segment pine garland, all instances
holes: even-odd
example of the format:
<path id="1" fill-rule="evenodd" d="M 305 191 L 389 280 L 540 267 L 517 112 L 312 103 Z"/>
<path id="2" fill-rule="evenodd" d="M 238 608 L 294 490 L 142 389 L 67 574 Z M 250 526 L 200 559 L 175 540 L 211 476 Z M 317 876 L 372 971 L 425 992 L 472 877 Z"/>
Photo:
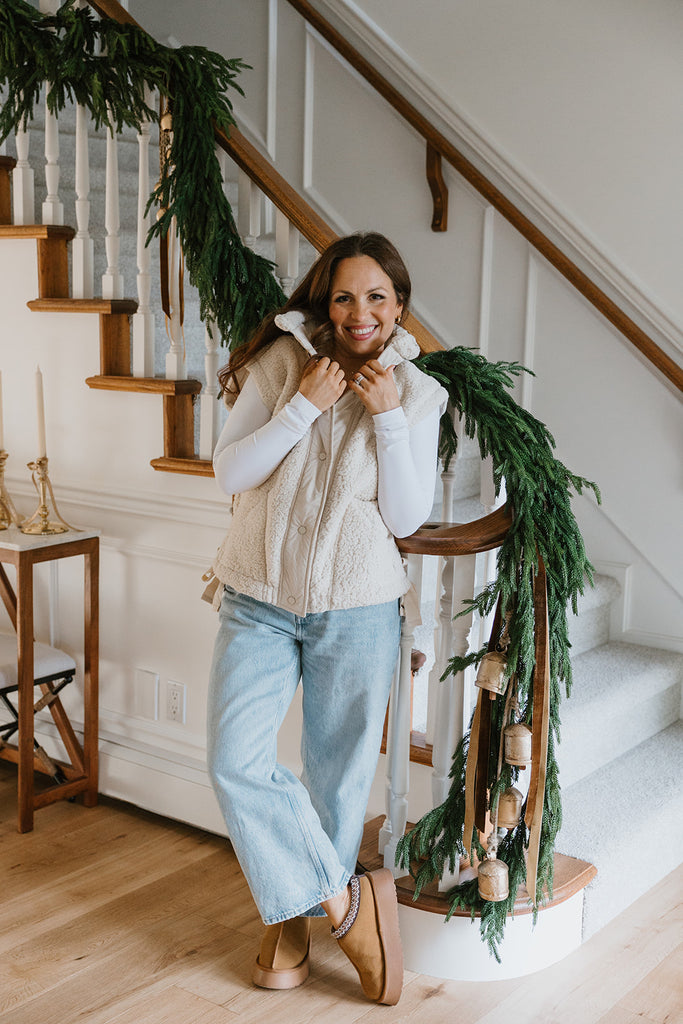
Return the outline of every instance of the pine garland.
<path id="1" fill-rule="evenodd" d="M 463 419 L 466 435 L 477 438 L 482 459 L 491 456 L 497 495 L 504 481 L 513 523 L 497 555 L 497 577 L 458 614 L 477 611 L 483 618 L 501 602 L 502 609 L 515 609 L 510 624 L 510 644 L 507 655 L 509 676 L 515 674 L 522 721 L 530 723 L 533 702 L 534 636 L 533 583 L 541 557 L 547 573 L 550 659 L 550 728 L 537 886 L 531 900 L 535 908 L 552 894 L 554 843 L 561 824 L 561 802 L 555 748 L 560 726 L 561 681 L 568 697 L 571 689 L 567 609 L 575 611 L 586 581 L 592 583 L 592 570 L 571 507 L 571 491 L 592 490 L 600 501 L 596 485 L 571 473 L 553 454 L 555 443 L 546 427 L 516 403 L 509 391 L 524 368 L 517 363 L 491 363 L 478 353 L 460 347 L 419 357 L 414 364 L 437 379 L 447 389 L 451 403 Z M 446 866 L 452 871 L 458 856 L 483 855 L 476 833 L 464 837 L 465 801 L 465 771 L 469 731 L 455 750 L 450 775 L 451 787 L 444 803 L 425 814 L 412 831 L 398 842 L 397 863 L 414 874 L 417 898 L 426 884 L 441 876 Z M 480 916 L 480 934 L 497 960 L 507 915 L 513 913 L 517 890 L 526 878 L 525 852 L 529 839 L 523 808 L 521 821 L 501 842 L 497 855 L 509 868 L 509 898 L 499 903 L 484 901 L 479 897 L 476 880 L 456 887 L 448 893 L 452 913 L 461 906 Z M 503 790 L 517 779 L 520 770 L 506 765 L 497 779 L 498 750 L 503 722 L 503 700 L 496 700 L 492 705 L 491 750 L 488 769 L 489 808 L 493 808 Z M 450 415 L 442 417 L 440 452 L 446 467 L 457 450 L 457 438 Z M 479 663 L 486 647 L 463 658 L 452 657 L 445 675 Z"/>
<path id="2" fill-rule="evenodd" d="M 245 343 L 268 312 L 284 302 L 284 296 L 272 273 L 273 263 L 252 252 L 240 239 L 223 187 L 220 166 L 215 152 L 214 125 L 226 132 L 235 124 L 227 90 L 243 91 L 235 79 L 248 66 L 240 58 L 228 59 L 201 46 L 185 46 L 175 49 L 161 45 L 139 27 L 104 18 L 97 20 L 89 8 L 74 9 L 74 0 L 68 0 L 54 15 L 44 16 L 23 0 L 4 0 L 0 8 L 0 81 L 8 92 L 0 116 L 0 142 L 31 120 L 43 86 L 47 82 L 49 109 L 57 115 L 71 101 L 86 106 L 95 125 L 120 132 L 124 126 L 139 131 L 146 119 L 158 122 L 160 114 L 146 103 L 145 86 L 171 98 L 174 112 L 171 150 L 161 180 L 149 200 L 160 205 L 163 213 L 150 230 L 148 240 L 166 234 L 175 216 L 190 281 L 199 290 L 201 319 L 215 322 L 221 335 L 232 347 Z"/>

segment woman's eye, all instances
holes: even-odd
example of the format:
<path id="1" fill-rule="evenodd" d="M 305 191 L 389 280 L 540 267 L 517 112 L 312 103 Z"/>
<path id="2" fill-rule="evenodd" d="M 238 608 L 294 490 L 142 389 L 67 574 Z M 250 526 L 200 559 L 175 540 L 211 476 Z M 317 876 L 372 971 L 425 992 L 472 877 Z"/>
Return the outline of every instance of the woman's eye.
<path id="1" fill-rule="evenodd" d="M 382 294 L 378 293 L 374 293 L 370 296 L 373 301 L 385 301 L 386 296 Z"/>
<path id="2" fill-rule="evenodd" d="M 334 302 L 339 304 L 344 303 L 348 301 L 348 296 L 342 295 L 341 296 L 337 296 L 334 300 Z"/>

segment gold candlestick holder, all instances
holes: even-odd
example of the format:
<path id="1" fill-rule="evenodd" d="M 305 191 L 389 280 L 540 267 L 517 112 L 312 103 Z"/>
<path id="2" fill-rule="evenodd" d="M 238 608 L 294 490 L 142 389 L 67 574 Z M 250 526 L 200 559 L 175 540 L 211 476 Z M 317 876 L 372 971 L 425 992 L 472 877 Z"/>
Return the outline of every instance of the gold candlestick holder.
<path id="1" fill-rule="evenodd" d="M 21 521 L 4 482 L 5 464 L 8 457 L 8 452 L 4 449 L 0 449 L 0 530 L 6 529 L 13 523 L 18 526 Z"/>
<path id="2" fill-rule="evenodd" d="M 24 534 L 39 535 L 50 535 L 59 534 L 74 529 L 62 517 L 57 508 L 51 483 L 48 473 L 48 456 L 41 456 L 33 462 L 27 464 L 32 473 L 33 482 L 39 496 L 39 503 L 37 509 L 31 517 L 20 524 L 19 528 Z M 48 504 L 48 495 L 51 504 L 53 513 L 57 521 L 50 521 L 50 510 Z"/>

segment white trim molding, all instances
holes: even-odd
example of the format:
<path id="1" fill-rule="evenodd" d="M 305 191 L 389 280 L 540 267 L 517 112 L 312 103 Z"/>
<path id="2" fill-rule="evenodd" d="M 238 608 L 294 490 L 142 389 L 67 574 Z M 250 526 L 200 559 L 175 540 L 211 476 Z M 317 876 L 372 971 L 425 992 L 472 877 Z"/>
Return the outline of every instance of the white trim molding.
<path id="1" fill-rule="evenodd" d="M 614 253 L 607 252 L 586 229 L 577 227 L 568 212 L 491 139 L 483 129 L 464 114 L 404 51 L 352 0 L 317 0 L 316 6 L 335 28 L 346 36 L 354 46 L 411 103 L 502 192 L 555 244 L 644 330 L 670 357 L 679 362 L 683 353 L 683 329 L 675 321 L 674 314 L 650 293 L 646 285 L 631 274 Z"/>

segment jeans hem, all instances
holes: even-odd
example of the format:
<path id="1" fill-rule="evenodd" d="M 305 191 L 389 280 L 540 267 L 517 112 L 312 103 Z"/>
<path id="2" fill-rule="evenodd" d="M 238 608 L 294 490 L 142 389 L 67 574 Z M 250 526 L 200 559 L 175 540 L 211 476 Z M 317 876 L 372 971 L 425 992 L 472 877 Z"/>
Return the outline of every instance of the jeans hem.
<path id="1" fill-rule="evenodd" d="M 279 923 L 301 915 L 321 903 L 341 894 L 348 885 L 352 873 L 346 873 L 344 882 L 337 888 L 331 892 L 322 894 L 289 911 L 262 918 L 266 926 Z"/>

